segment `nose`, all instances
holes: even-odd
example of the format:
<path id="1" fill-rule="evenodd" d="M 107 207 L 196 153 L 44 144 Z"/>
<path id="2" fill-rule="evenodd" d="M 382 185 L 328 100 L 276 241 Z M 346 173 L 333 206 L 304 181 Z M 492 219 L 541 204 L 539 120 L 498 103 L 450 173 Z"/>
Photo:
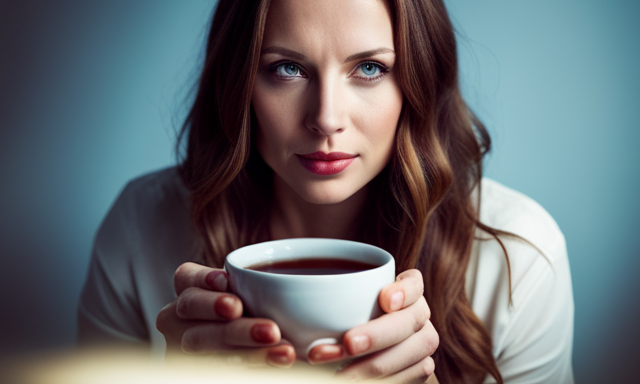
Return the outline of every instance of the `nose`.
<path id="1" fill-rule="evenodd" d="M 337 81 L 332 81 L 329 79 L 324 79 L 316 82 L 315 87 L 311 91 L 310 103 L 305 121 L 306 127 L 312 131 L 324 135 L 329 136 L 343 132 L 346 127 L 346 107 L 345 92 L 341 88 Z"/>

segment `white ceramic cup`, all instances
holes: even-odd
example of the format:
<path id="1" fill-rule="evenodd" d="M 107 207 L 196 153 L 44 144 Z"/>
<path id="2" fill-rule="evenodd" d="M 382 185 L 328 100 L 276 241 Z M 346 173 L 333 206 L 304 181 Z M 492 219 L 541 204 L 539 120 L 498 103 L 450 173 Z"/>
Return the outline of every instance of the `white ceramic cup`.
<path id="1" fill-rule="evenodd" d="M 298 355 L 305 357 L 315 345 L 338 343 L 346 331 L 381 315 L 378 299 L 379 292 L 385 286 L 395 281 L 395 261 L 387 251 L 371 245 L 345 240 L 310 238 L 296 238 L 259 243 L 235 250 L 226 257 L 225 266 L 229 279 L 231 291 L 237 295 L 250 315 L 274 320 L 280 328 L 283 338 L 292 343 Z M 261 263 L 306 258 L 337 258 L 365 262 L 379 267 L 354 273 L 326 275 L 290 275 L 258 271 L 245 268 Z"/>

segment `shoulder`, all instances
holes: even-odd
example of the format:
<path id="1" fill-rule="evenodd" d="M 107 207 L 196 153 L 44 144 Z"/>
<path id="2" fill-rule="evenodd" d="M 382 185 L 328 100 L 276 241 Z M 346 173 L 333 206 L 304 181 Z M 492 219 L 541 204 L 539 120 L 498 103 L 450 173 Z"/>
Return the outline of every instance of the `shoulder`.
<path id="1" fill-rule="evenodd" d="M 481 229 L 476 229 L 476 238 L 467 271 L 466 282 L 467 294 L 474 310 L 490 329 L 494 327 L 494 336 L 499 332 L 500 324 L 511 311 L 527 307 L 527 303 L 540 288 L 545 280 L 558 281 L 561 285 L 570 280 L 568 273 L 568 260 L 565 239 L 556 222 L 545 209 L 532 199 L 495 181 L 484 178 L 481 183 L 479 190 L 481 194 L 479 213 L 480 222 L 485 225 L 504 232 L 498 236 L 499 241 Z"/>
<path id="2" fill-rule="evenodd" d="M 490 179 L 483 179 L 480 187 L 481 197 L 479 210 L 480 220 L 484 225 L 509 233 L 498 237 L 502 244 L 485 232 L 478 230 L 467 276 L 467 293 L 474 311 L 482 321 L 492 336 L 495 358 L 505 381 L 538 381 L 542 377 L 553 377 L 553 382 L 572 382 L 571 365 L 571 353 L 573 322 L 573 294 L 565 239 L 557 223 L 542 206 L 527 196 Z"/>
<path id="3" fill-rule="evenodd" d="M 548 212 L 539 204 L 525 195 L 490 179 L 484 178 L 480 186 L 481 197 L 479 211 L 479 217 L 482 224 L 507 233 L 499 235 L 500 242 L 482 230 L 478 230 L 476 234 L 475 255 L 471 256 L 477 268 L 467 273 L 473 283 L 492 286 L 493 296 L 499 292 L 511 292 L 514 307 L 519 307 L 522 302 L 526 301 L 536 285 L 549 274 L 554 275 L 558 269 L 562 270 L 568 263 L 565 239 L 558 225 Z M 474 271 L 476 276 L 469 276 Z"/>
<path id="4" fill-rule="evenodd" d="M 490 227 L 511 233 L 520 237 L 536 247 L 549 262 L 554 263 L 554 249 L 565 243 L 564 236 L 555 220 L 551 216 L 542 206 L 529 197 L 488 178 L 483 178 L 481 184 L 480 221 Z"/>
<path id="5" fill-rule="evenodd" d="M 188 190 L 184 185 L 178 173 L 177 167 L 169 167 L 140 176 L 128 182 L 119 197 L 117 203 L 127 210 L 130 215 L 148 215 L 152 216 L 173 211 L 181 211 L 188 208 Z"/>
<path id="6" fill-rule="evenodd" d="M 193 258 L 198 254 L 198 238 L 191 222 L 188 206 L 188 192 L 181 181 L 176 168 L 172 167 L 153 172 L 136 178 L 126 184 L 100 226 L 95 238 L 89 271 L 79 306 L 79 340 L 101 339 L 106 340 L 150 341 L 155 345 L 162 345 L 164 339 L 155 328 L 155 317 L 162 307 L 173 299 L 172 275 L 178 265 Z"/>
<path id="7" fill-rule="evenodd" d="M 95 245 L 112 264 L 124 258 L 114 255 L 126 255 L 134 264 L 149 261 L 176 258 L 169 253 L 178 250 L 178 255 L 184 253 L 198 243 L 195 229 L 192 223 L 189 207 L 189 194 L 180 177 L 176 167 L 170 167 L 138 177 L 128 182 L 117 198 L 101 225 L 96 237 Z"/>

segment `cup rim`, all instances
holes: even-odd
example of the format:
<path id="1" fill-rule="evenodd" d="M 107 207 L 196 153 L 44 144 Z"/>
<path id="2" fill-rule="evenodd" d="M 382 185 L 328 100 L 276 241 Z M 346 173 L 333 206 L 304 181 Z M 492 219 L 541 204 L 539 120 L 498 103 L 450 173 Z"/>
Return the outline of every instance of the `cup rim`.
<path id="1" fill-rule="evenodd" d="M 274 240 L 252 244 L 236 249 L 228 254 L 224 262 L 226 270 L 232 269 L 237 271 L 241 271 L 250 275 L 263 277 L 276 276 L 280 279 L 296 280 L 299 279 L 311 280 L 334 279 L 344 276 L 350 276 L 375 273 L 381 269 L 386 267 L 391 263 L 395 263 L 393 256 L 387 251 L 379 247 L 366 243 L 348 240 L 325 238 L 290 238 L 286 239 Z M 340 243 L 360 247 L 374 251 L 386 258 L 385 262 L 373 268 L 361 271 L 348 273 L 338 274 L 310 275 L 279 274 L 249 269 L 247 267 L 239 265 L 235 259 L 241 252 L 245 252 L 250 248 L 263 248 L 271 245 L 276 246 L 286 243 L 291 243 L 306 242 L 310 240 L 319 242 L 334 243 Z"/>

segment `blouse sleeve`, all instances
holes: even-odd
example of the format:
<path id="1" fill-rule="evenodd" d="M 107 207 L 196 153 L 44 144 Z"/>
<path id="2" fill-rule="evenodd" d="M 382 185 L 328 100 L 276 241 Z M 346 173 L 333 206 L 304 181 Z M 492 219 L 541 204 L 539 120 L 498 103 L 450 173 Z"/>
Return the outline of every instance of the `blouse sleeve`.
<path id="1" fill-rule="evenodd" d="M 574 304 L 568 260 L 564 238 L 561 236 L 555 243 L 545 249 L 545 255 L 539 255 L 527 269 L 524 275 L 513 287 L 513 302 L 506 315 L 505 328 L 493 349 L 497 352 L 496 361 L 505 383 L 574 383 L 571 361 L 572 355 Z M 489 383 L 494 382 L 490 377 Z"/>
<path id="2" fill-rule="evenodd" d="M 135 231 L 134 224 L 131 219 L 132 192 L 130 183 L 120 195 L 101 225 L 95 238 L 87 279 L 79 301 L 77 317 L 78 322 L 77 341 L 79 346 L 110 344 L 146 344 L 149 339 L 149 333 L 144 321 L 141 311 L 131 264 L 131 245 L 132 235 L 131 231 Z"/>

